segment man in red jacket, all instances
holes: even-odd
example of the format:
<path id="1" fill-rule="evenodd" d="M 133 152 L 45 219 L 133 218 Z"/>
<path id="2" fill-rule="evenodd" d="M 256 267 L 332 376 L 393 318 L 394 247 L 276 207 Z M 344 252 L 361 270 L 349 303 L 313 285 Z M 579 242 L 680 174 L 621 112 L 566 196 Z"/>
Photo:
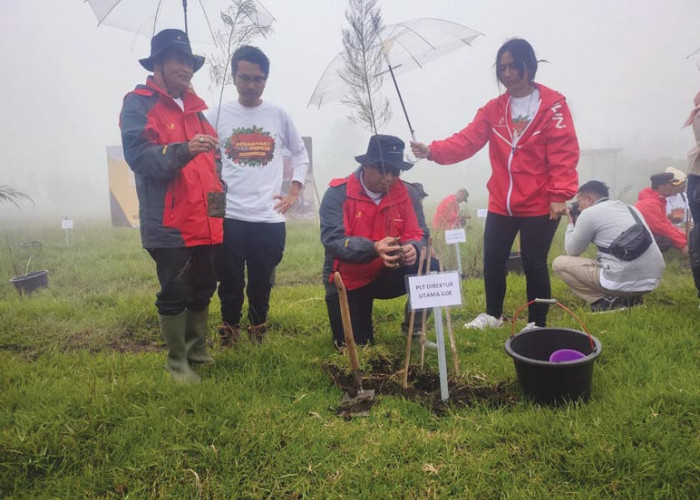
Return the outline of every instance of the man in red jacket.
<path id="1" fill-rule="evenodd" d="M 688 254 L 687 240 L 685 233 L 673 225 L 666 215 L 666 198 L 674 195 L 678 192 L 677 187 L 674 183 L 674 177 L 673 173 L 664 172 L 655 174 L 650 177 L 652 187 L 646 188 L 639 192 L 638 201 L 635 206 L 643 215 L 661 251 L 665 252 L 671 248 L 677 248 L 684 254 Z"/>
<path id="2" fill-rule="evenodd" d="M 469 195 L 468 191 L 463 188 L 458 190 L 455 194 L 449 195 L 441 201 L 437 209 L 432 222 L 434 230 L 449 230 L 460 227 L 458 224 L 459 220 L 459 205 L 462 201 L 466 203 Z"/>
<path id="3" fill-rule="evenodd" d="M 223 191 L 216 156 L 218 141 L 212 128 L 203 115 L 206 105 L 191 89 L 190 84 L 193 73 L 203 66 L 204 58 L 193 54 L 186 33 L 175 29 L 165 29 L 151 38 L 151 56 L 139 61 L 144 68 L 153 73 L 143 85 L 139 85 L 125 97 L 120 117 L 120 125 L 125 158 L 135 175 L 142 243 L 156 263 L 160 288 L 156 302 L 161 330 L 168 348 L 167 369 L 175 381 L 189 383 L 201 380 L 189 363 L 214 363 L 206 348 L 209 301 L 216 288 L 216 276 L 214 264 L 214 245 L 222 243 Z"/>
<path id="4" fill-rule="evenodd" d="M 406 186 L 399 178 L 402 171 L 410 169 L 414 165 L 403 161 L 404 143 L 397 137 L 385 135 L 371 136 L 366 154 L 354 157 L 361 165 L 354 173 L 345 178 L 333 179 L 323 198 L 320 208 L 321 238 L 325 251 L 323 274 L 329 318 L 335 346 L 344 345 L 342 321 L 337 291 L 333 283 L 333 272 L 340 272 L 346 287 L 356 344 L 368 344 L 374 341 L 372 315 L 373 300 L 394 298 L 406 293 L 404 276 L 417 273 L 418 252 L 424 244 L 422 232 Z"/>

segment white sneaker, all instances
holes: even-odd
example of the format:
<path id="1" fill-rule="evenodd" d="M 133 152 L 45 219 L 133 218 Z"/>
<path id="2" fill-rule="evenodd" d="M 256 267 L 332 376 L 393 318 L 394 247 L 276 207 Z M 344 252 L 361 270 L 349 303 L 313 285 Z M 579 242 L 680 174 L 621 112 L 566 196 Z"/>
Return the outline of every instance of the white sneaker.
<path id="1" fill-rule="evenodd" d="M 503 326 L 503 319 L 491 316 L 486 313 L 480 313 L 475 319 L 470 322 L 464 324 L 466 328 L 482 330 L 486 328 L 497 328 Z"/>
<path id="2" fill-rule="evenodd" d="M 525 327 L 520 330 L 521 333 L 527 331 L 540 328 L 533 322 L 529 322 Z"/>

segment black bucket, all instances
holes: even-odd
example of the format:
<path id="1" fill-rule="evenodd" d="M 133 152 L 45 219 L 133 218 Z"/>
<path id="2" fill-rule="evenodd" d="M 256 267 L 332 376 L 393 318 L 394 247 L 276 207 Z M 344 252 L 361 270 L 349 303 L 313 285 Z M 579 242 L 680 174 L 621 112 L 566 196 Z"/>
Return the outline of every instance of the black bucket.
<path id="1" fill-rule="evenodd" d="M 20 295 L 30 294 L 40 288 L 44 288 L 48 287 L 48 270 L 42 270 L 29 273 L 16 277 L 10 279 L 10 282 L 13 284 Z"/>
<path id="2" fill-rule="evenodd" d="M 590 400 L 593 369 L 594 362 L 602 350 L 602 345 L 598 339 L 592 336 L 580 318 L 556 299 L 547 299 L 535 298 L 519 308 L 512 317 L 513 332 L 505 344 L 505 350 L 513 359 L 519 382 L 525 394 L 536 402 L 544 404 L 556 404 L 579 399 L 586 401 Z M 561 328 L 534 328 L 514 334 L 515 323 L 520 312 L 534 303 L 539 303 L 555 305 L 562 309 L 578 321 L 584 331 Z M 579 358 L 561 362 L 550 361 L 551 354 L 563 350 L 575 351 Z"/>
<path id="3" fill-rule="evenodd" d="M 519 382 L 526 395 L 538 403 L 547 404 L 557 404 L 572 400 L 581 399 L 587 402 L 590 398 L 594 360 L 601 354 L 602 345 L 598 339 L 584 332 L 562 328 L 533 328 L 519 333 L 509 338 L 505 344 L 506 351 L 513 359 Z M 561 349 L 572 349 L 583 353 L 584 357 L 573 361 L 563 362 L 549 362 L 550 354 Z M 595 348 L 590 345 L 592 341 Z"/>

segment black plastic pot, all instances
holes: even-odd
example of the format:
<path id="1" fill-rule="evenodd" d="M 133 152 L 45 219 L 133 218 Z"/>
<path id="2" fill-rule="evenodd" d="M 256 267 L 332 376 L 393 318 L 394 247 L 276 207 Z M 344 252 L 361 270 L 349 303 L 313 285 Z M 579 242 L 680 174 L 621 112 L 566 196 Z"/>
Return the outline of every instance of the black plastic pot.
<path id="1" fill-rule="evenodd" d="M 20 295 L 30 294 L 40 288 L 44 288 L 48 287 L 48 270 L 42 270 L 28 273 L 24 275 L 16 277 L 10 279 L 10 282 L 13 284 Z"/>
<path id="2" fill-rule="evenodd" d="M 560 328 L 536 328 L 516 334 L 508 339 L 505 344 L 506 351 L 513 359 L 519 382 L 526 395 L 538 403 L 547 404 L 557 404 L 576 399 L 589 400 L 591 395 L 591 387 L 594 361 L 601 353 L 602 345 L 598 339 L 582 331 Z M 558 363 L 549 361 L 550 354 L 561 349 L 572 349 L 583 353 L 585 357 L 572 361 Z"/>

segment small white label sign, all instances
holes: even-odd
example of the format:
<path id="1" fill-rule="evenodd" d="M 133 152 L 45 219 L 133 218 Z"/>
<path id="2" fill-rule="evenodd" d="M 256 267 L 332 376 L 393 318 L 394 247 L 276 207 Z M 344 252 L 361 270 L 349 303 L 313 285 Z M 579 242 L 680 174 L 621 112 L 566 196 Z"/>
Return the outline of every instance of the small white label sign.
<path id="1" fill-rule="evenodd" d="M 459 274 L 455 271 L 438 273 L 421 276 L 408 276 L 410 302 L 412 310 L 427 308 L 461 305 L 461 294 Z"/>
<path id="2" fill-rule="evenodd" d="M 478 209 L 477 212 L 477 217 L 480 218 L 486 218 L 488 210 L 486 209 Z"/>
<path id="3" fill-rule="evenodd" d="M 462 227 L 461 229 L 445 230 L 445 239 L 447 244 L 452 244 L 466 242 L 466 235 L 465 231 Z"/>
<path id="4" fill-rule="evenodd" d="M 63 221 L 62 219 L 61 228 L 64 229 L 73 229 L 73 220 L 69 219 L 64 219 Z"/>

